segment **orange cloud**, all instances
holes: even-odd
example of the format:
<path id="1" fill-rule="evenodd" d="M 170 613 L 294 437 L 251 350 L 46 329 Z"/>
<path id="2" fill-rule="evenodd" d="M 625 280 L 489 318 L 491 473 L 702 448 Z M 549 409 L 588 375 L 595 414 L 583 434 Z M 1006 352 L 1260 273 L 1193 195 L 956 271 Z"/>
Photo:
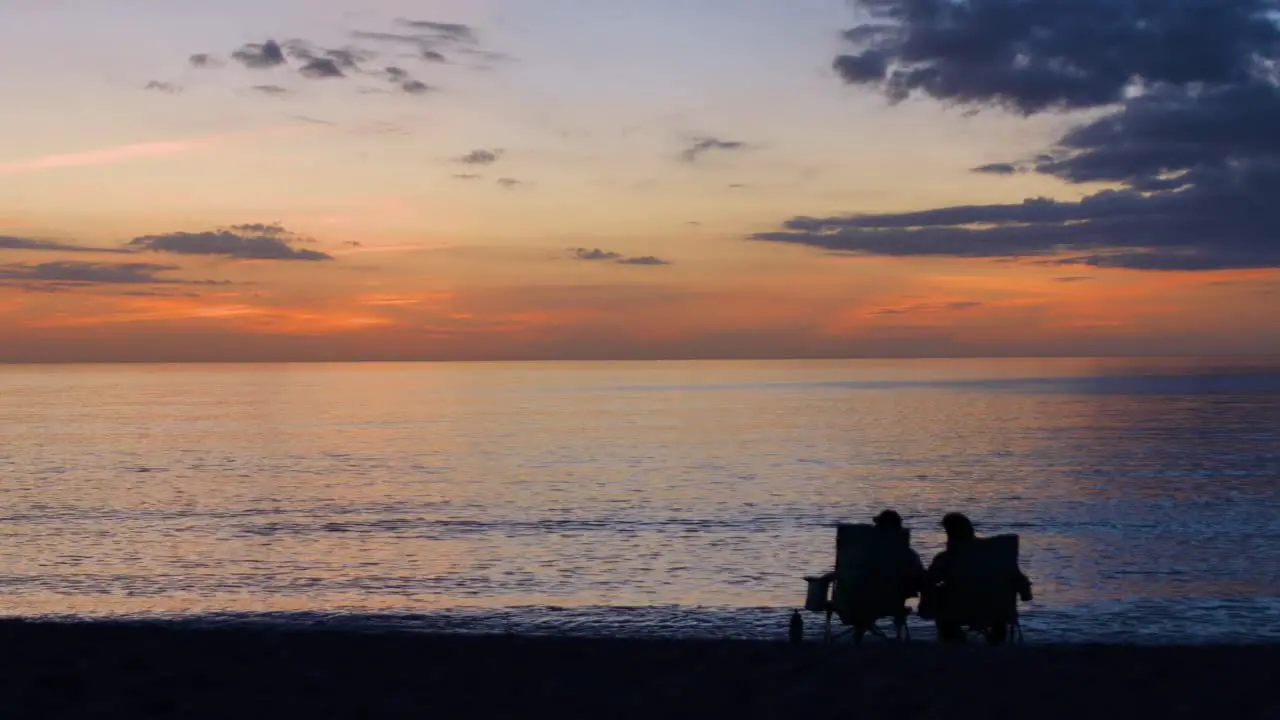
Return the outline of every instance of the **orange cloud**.
<path id="1" fill-rule="evenodd" d="M 256 277 L 251 285 L 212 289 L 189 287 L 142 289 L 139 295 L 69 292 L 0 296 L 0 318 L 6 325 L 0 357 L 37 359 L 414 360 L 807 356 L 1125 353 L 1156 348 L 1217 348 L 1225 332 L 1241 336 L 1241 349 L 1280 347 L 1280 322 L 1260 311 L 1247 315 L 1236 312 L 1265 286 L 1257 274 L 1210 282 L 1199 276 L 1098 271 L 1090 282 L 1055 283 L 1052 275 L 1034 278 L 1035 267 L 989 267 L 986 277 L 976 265 L 901 270 L 891 274 L 790 274 L 666 280 L 663 284 L 497 285 L 486 275 L 469 284 L 460 276 L 334 276 L 339 285 L 285 283 L 277 275 Z M 1249 279 L 1255 286 L 1221 284 Z"/>
<path id="2" fill-rule="evenodd" d="M 149 297 L 116 300 L 113 307 L 102 310 L 50 314 L 34 319 L 26 324 L 36 328 L 65 328 L 144 323 L 171 323 L 177 321 L 211 321 L 231 325 L 235 330 L 248 333 L 319 335 L 347 332 L 394 324 L 392 319 L 370 314 L 323 308 L 311 309 L 257 305 L 240 302 L 211 302 L 205 298 Z"/>

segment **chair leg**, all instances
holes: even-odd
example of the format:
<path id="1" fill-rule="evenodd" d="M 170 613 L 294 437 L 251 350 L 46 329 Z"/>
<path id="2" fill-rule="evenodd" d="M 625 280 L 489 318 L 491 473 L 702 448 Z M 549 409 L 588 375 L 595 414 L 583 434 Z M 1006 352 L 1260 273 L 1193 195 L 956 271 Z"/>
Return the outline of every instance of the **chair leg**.
<path id="1" fill-rule="evenodd" d="M 905 616 L 894 617 L 895 637 L 898 641 L 910 640 L 910 631 Z"/>
<path id="2" fill-rule="evenodd" d="M 825 644 L 830 644 L 832 640 L 831 627 L 832 613 L 829 609 L 826 614 L 826 618 L 824 634 L 824 640 Z"/>

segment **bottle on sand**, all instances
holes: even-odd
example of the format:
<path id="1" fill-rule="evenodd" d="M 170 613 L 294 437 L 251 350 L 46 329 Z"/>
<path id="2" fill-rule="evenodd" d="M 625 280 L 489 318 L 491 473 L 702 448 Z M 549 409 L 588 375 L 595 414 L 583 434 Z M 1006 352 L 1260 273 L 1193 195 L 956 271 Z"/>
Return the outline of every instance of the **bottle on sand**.
<path id="1" fill-rule="evenodd" d="M 798 610 L 793 610 L 789 625 L 789 639 L 792 644 L 800 644 L 803 640 L 803 620 Z"/>

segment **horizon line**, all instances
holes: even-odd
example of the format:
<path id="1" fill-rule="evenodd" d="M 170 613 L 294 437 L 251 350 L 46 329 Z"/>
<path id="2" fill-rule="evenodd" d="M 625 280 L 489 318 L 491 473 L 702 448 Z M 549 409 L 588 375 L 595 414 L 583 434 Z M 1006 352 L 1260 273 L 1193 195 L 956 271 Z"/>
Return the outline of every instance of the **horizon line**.
<path id="1" fill-rule="evenodd" d="M 1184 354 L 1055 354 L 961 355 L 867 355 L 855 356 L 841 355 L 724 357 L 606 358 L 546 358 L 432 359 L 271 360 L 126 360 L 94 361 L 72 360 L 26 361 L 0 360 L 0 367 L 150 365 L 352 365 L 465 364 L 543 364 L 742 362 L 864 361 L 985 360 L 1197 360 L 1206 361 L 1267 360 L 1280 362 L 1280 354 L 1269 353 L 1213 355 L 1188 353 Z"/>

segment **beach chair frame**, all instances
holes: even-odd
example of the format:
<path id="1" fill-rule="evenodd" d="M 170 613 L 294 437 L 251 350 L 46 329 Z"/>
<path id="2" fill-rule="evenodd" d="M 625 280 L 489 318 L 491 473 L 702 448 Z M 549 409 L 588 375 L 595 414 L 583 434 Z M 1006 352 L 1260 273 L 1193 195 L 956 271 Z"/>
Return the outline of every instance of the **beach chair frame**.
<path id="1" fill-rule="evenodd" d="M 833 630 L 832 621 L 837 612 L 833 597 L 836 577 L 834 572 L 821 576 L 808 576 L 804 578 L 810 586 L 810 598 L 805 607 L 807 611 L 825 614 L 823 642 L 828 645 L 847 635 L 856 644 L 860 644 L 864 637 L 857 634 L 859 630 L 883 640 L 891 640 L 900 642 L 911 640 L 911 632 L 907 620 L 911 612 L 910 608 L 904 605 L 902 613 L 892 616 L 893 633 L 892 637 L 879 625 L 879 621 L 886 618 L 878 618 L 863 626 L 851 625 L 842 630 Z M 822 598 L 818 603 L 813 598 Z"/>
<path id="2" fill-rule="evenodd" d="M 983 568 L 979 565 L 971 566 L 980 569 L 984 574 L 981 584 L 1004 582 L 1001 577 L 1017 571 L 1020 540 L 1017 534 L 1007 534 L 977 540 L 986 548 L 988 553 L 997 552 L 995 556 L 988 554 L 988 558 L 995 557 L 995 563 L 988 561 Z M 1009 644 L 1023 644 L 1024 637 L 1017 605 L 1018 601 L 1016 589 L 1010 586 L 1007 599 L 1003 598 L 993 599 L 990 590 L 982 589 L 985 596 L 985 604 L 989 607 L 994 603 L 998 608 L 994 614 L 1006 616 L 1005 625 L 1005 642 Z M 965 628 L 968 633 L 978 635 L 990 641 L 992 636 L 990 625 L 974 624 L 966 624 Z"/>
<path id="3" fill-rule="evenodd" d="M 837 527 L 837 553 L 835 570 L 821 576 L 808 576 L 809 591 L 805 607 L 808 611 L 825 613 L 824 642 L 829 644 L 846 635 L 859 645 L 867 634 L 886 640 L 909 641 L 911 636 L 907 622 L 912 610 L 891 590 L 893 574 L 898 570 L 891 556 L 896 542 L 909 546 L 909 534 L 906 530 L 896 539 L 871 525 L 843 524 Z M 848 629 L 832 633 L 832 616 L 838 617 Z M 878 623 L 884 619 L 891 619 L 893 627 L 892 638 Z M 877 596 L 870 598 L 868 591 Z"/>

